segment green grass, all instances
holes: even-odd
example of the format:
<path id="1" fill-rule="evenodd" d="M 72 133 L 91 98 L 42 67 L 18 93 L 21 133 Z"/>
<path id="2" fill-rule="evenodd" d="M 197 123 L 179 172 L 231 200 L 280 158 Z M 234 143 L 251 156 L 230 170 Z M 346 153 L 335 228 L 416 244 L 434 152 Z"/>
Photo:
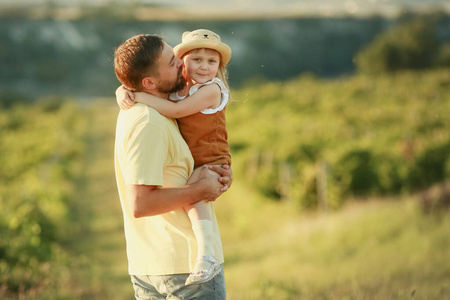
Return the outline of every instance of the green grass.
<path id="1" fill-rule="evenodd" d="M 235 300 L 269 299 L 274 300 L 301 299 L 450 299 L 450 267 L 448 250 L 450 246 L 450 220 L 448 212 L 441 215 L 425 215 L 419 210 L 418 199 L 414 196 L 351 202 L 338 211 L 325 214 L 300 212 L 298 204 L 291 201 L 273 201 L 261 195 L 241 177 L 236 176 L 232 189 L 216 201 L 216 210 L 220 225 L 226 260 L 225 271 L 228 299 Z M 86 182 L 80 192 L 83 196 L 82 204 L 89 213 L 89 233 L 79 239 L 79 248 L 90 267 L 80 271 L 90 275 L 84 278 L 84 299 L 133 299 L 133 291 L 127 274 L 121 213 L 115 183 L 112 157 L 113 137 L 117 108 L 112 104 L 98 102 L 91 107 L 91 128 L 95 128 L 91 135 L 86 166 Z"/>
<path id="2" fill-rule="evenodd" d="M 349 205 L 338 212 L 326 214 L 295 214 L 288 203 L 275 204 L 255 200 L 238 181 L 229 193 L 216 204 L 221 227 L 226 258 L 225 266 L 229 299 L 409 299 L 450 299 L 450 266 L 448 250 L 450 245 L 450 219 L 447 215 L 423 215 L 414 196 L 406 199 L 377 200 Z M 247 201 L 242 210 L 239 204 Z M 251 210 L 247 202 L 253 202 Z"/>
<path id="3" fill-rule="evenodd" d="M 269 299 L 274 300 L 297 299 L 450 299 L 450 265 L 448 251 L 450 247 L 450 215 L 444 212 L 440 215 L 425 215 L 420 210 L 417 197 L 411 196 L 392 199 L 378 199 L 349 203 L 339 211 L 326 213 L 300 213 L 296 204 L 289 201 L 275 202 L 262 196 L 241 178 L 236 177 L 231 190 L 218 199 L 215 205 L 221 231 L 225 254 L 225 271 L 228 299 L 233 300 Z M 92 106 L 92 127 L 97 129 L 91 139 L 87 169 L 87 184 L 82 191 L 87 198 L 83 203 L 89 206 L 91 212 L 90 227 L 91 233 L 80 241 L 87 260 L 93 262 L 85 299 L 133 299 L 133 291 L 127 274 L 121 213 L 115 185 L 112 158 L 112 148 L 116 111 L 114 106 L 107 108 L 108 113 L 102 113 L 104 102 Z"/>
<path id="4" fill-rule="evenodd" d="M 286 83 L 283 90 L 285 99 L 293 99 L 282 104 L 269 101 L 278 95 L 278 86 L 270 84 L 247 91 L 269 97 L 265 102 L 256 94 L 230 107 L 230 139 L 233 144 L 233 164 L 235 179 L 232 188 L 215 203 L 225 252 L 225 272 L 228 300 L 341 299 L 450 299 L 450 212 L 423 214 L 419 207 L 419 197 L 405 192 L 399 197 L 345 199 L 341 208 L 324 213 L 307 211 L 295 197 L 269 198 L 264 192 L 265 183 L 278 184 L 280 167 L 272 160 L 299 159 L 295 166 L 302 172 L 300 178 L 292 177 L 291 193 L 302 196 L 314 163 L 305 164 L 306 154 L 316 153 L 315 143 L 327 134 L 334 139 L 333 132 L 366 130 L 364 120 L 377 114 L 369 123 L 375 129 L 382 128 L 377 135 L 355 135 L 349 140 L 342 138 L 341 150 L 358 148 L 358 143 L 378 143 L 376 150 L 398 152 L 399 143 L 383 129 L 399 114 L 404 117 L 402 125 L 393 126 L 396 138 L 409 128 L 416 134 L 418 148 L 430 145 L 448 145 L 448 118 L 442 117 L 449 108 L 449 72 L 444 71 L 436 73 L 406 74 L 397 82 L 395 77 L 378 78 L 374 83 L 364 76 L 327 82 L 305 78 L 298 80 L 304 88 L 299 99 L 294 98 L 298 91 L 296 82 Z M 113 151 L 115 124 L 118 109 L 113 98 L 90 102 L 86 105 L 65 104 L 60 107 L 20 107 L 16 110 L 4 110 L 0 119 L 0 154 L 3 159 L 0 174 L 9 184 L 0 183 L 1 227 L 11 238 L 7 241 L 0 234 L 0 299 L 133 299 L 133 289 L 128 276 L 122 215 L 114 176 Z M 33 208 L 56 221 L 37 223 L 43 228 L 55 229 L 54 237 L 47 242 L 50 250 L 37 260 L 27 257 L 35 252 L 31 238 L 41 237 L 32 217 L 25 209 L 35 203 Z M 19 219 L 31 221 L 22 231 L 13 231 L 17 226 Z M 260 153 L 260 168 L 252 168 L 253 153 Z M 20 260 L 20 265 L 8 260 L 3 251 L 8 251 Z M 326 150 L 334 154 L 334 145 L 325 138 Z M 13 240 L 30 251 L 15 251 Z M 253 175 L 264 173 L 257 185 L 252 183 Z M 426 122 L 406 122 L 416 116 L 423 117 Z M 415 90 L 411 88 L 418 82 L 424 85 Z M 255 107 L 259 110 L 260 118 L 254 116 Z M 360 111 L 369 112 L 362 117 L 357 118 Z M 364 99 L 370 95 L 372 101 L 358 101 Z M 346 108 L 344 103 L 351 103 L 354 107 Z M 426 175 L 432 170 L 425 165 Z M 428 124 L 432 130 L 422 128 Z M 383 102 L 390 94 L 391 100 Z M 385 166 L 396 160 L 384 162 Z"/>
<path id="5" fill-rule="evenodd" d="M 76 240 L 76 253 L 82 253 L 82 257 L 89 265 L 80 268 L 79 272 L 85 289 L 80 298 L 85 299 L 99 299 L 120 300 L 133 298 L 133 291 L 127 269 L 123 223 L 122 215 L 116 187 L 113 158 L 115 121 L 118 109 L 107 101 L 96 101 L 89 106 L 87 114 L 89 118 L 89 126 L 96 129 L 90 131 L 85 159 L 85 178 L 79 185 L 79 189 L 76 196 L 80 202 L 78 209 L 87 222 L 84 232 Z"/>

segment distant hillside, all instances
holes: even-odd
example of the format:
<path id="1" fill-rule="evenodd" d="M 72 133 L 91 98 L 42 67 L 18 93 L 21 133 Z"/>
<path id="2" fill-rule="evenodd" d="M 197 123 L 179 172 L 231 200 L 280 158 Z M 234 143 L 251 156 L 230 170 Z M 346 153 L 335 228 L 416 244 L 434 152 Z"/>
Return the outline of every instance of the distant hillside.
<path id="1" fill-rule="evenodd" d="M 233 48 L 233 55 L 229 68 L 232 87 L 238 87 L 249 80 L 257 78 L 266 78 L 272 80 L 287 80 L 305 72 L 314 74 L 319 77 L 328 77 L 350 74 L 354 71 L 353 57 L 377 35 L 390 27 L 396 20 L 377 17 L 358 19 L 349 17 L 343 18 L 307 18 L 195 21 L 191 20 L 170 22 L 111 19 L 106 11 L 104 15 L 96 15 L 76 20 L 32 19 L 9 16 L 0 19 L 0 58 L 2 65 L 0 72 L 0 90 L 16 91 L 32 95 L 61 94 L 82 97 L 111 95 L 118 83 L 114 75 L 112 63 L 113 49 L 126 39 L 138 33 L 156 33 L 164 35 L 169 43 L 174 45 L 180 42 L 181 33 L 199 28 L 208 28 L 220 34 L 223 40 Z M 450 25 L 449 16 L 443 16 L 439 30 L 441 38 L 449 40 Z"/>

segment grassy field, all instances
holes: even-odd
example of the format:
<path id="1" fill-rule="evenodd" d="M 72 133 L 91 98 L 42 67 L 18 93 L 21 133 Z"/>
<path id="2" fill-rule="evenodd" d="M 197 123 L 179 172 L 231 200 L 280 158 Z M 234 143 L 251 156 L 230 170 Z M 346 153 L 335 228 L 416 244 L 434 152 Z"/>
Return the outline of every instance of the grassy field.
<path id="1" fill-rule="evenodd" d="M 235 94 L 241 101 L 229 109 L 235 176 L 232 188 L 215 203 L 225 254 L 225 272 L 228 300 L 363 299 L 388 299 L 441 300 L 450 299 L 450 212 L 446 210 L 425 214 L 420 207 L 421 195 L 399 190 L 396 197 L 347 196 L 334 208 L 330 206 L 327 213 L 318 211 L 314 205 L 307 209 L 299 204 L 300 197 L 270 197 L 265 185 L 283 179 L 278 175 L 279 167 L 273 163 L 252 173 L 249 159 L 255 151 L 261 151 L 261 163 L 267 160 L 262 150 L 273 150 L 271 160 L 294 161 L 301 172 L 309 171 L 306 158 L 298 153 L 308 142 L 311 148 L 304 153 L 316 153 L 321 139 L 327 151 L 358 149 L 358 143 L 369 144 L 368 150 L 391 151 L 391 156 L 379 156 L 370 167 L 378 168 L 383 162 L 379 177 L 386 181 L 386 168 L 395 163 L 401 164 L 398 137 L 411 130 L 416 139 L 416 155 L 412 161 L 422 160 L 417 178 L 434 179 L 426 182 L 427 186 L 449 178 L 448 141 L 448 120 L 450 85 L 448 70 L 377 78 L 373 82 L 364 76 L 328 82 L 305 78 L 283 84 L 283 95 L 276 83 L 270 83 L 261 87 L 250 87 Z M 115 125 L 118 109 L 113 99 L 98 99 L 85 103 L 58 100 L 6 107 L 0 113 L 0 299 L 42 300 L 53 299 L 113 300 L 134 299 L 132 287 L 127 271 L 122 215 L 114 176 L 113 149 Z M 291 177 L 293 193 L 310 181 L 301 177 Z M 334 134 L 334 129 L 351 133 L 351 139 Z M 262 173 L 263 177 L 254 184 L 251 177 Z M 412 92 L 411 88 L 417 81 L 423 84 Z M 436 169 L 442 172 L 433 177 L 429 175 Z M 409 174 L 411 169 L 399 168 L 402 173 Z M 297 89 L 299 84 L 304 87 L 299 97 Z M 361 116 L 360 111 L 372 112 Z"/>
<path id="2" fill-rule="evenodd" d="M 295 207 L 288 202 L 273 202 L 264 198 L 244 185 L 240 178 L 236 178 L 232 188 L 216 204 L 226 258 L 225 269 L 228 298 L 232 300 L 271 299 L 277 300 L 294 299 L 450 299 L 450 263 L 448 251 L 450 244 L 450 219 L 448 213 L 437 215 L 426 215 L 421 212 L 417 197 L 407 196 L 396 199 L 375 199 L 357 203 L 351 202 L 339 211 L 326 214 L 299 214 Z M 80 244 L 88 260 L 92 262 L 90 283 L 84 298 L 101 299 L 133 299 L 132 287 L 127 276 L 122 221 L 115 185 L 112 160 L 112 147 L 116 108 L 111 106 L 106 114 L 99 112 L 104 103 L 97 103 L 92 108 L 91 127 L 97 129 L 91 139 L 88 161 L 87 183 L 81 192 L 91 212 L 90 233 Z M 108 297 L 99 297 L 102 293 Z"/>
<path id="3" fill-rule="evenodd" d="M 240 201 L 251 201 L 258 196 L 250 195 L 238 182 L 223 202 L 217 203 L 225 247 L 228 294 L 231 299 L 450 299 L 450 267 L 448 250 L 450 245 L 450 220 L 447 215 L 437 216 L 423 215 L 414 197 L 387 200 L 372 200 L 365 203 L 350 203 L 339 212 L 328 214 L 296 215 L 287 204 L 270 204 L 258 205 L 256 201 L 243 210 L 239 209 Z"/>
<path id="4" fill-rule="evenodd" d="M 80 201 L 80 209 L 84 214 L 88 222 L 85 232 L 76 244 L 76 253 L 82 253 L 85 260 L 91 265 L 87 268 L 82 268 L 79 275 L 84 278 L 86 290 L 79 296 L 83 299 L 105 299 L 116 300 L 133 298 L 133 291 L 127 269 L 125 242 L 122 214 L 116 186 L 113 163 L 115 120 L 119 108 L 104 101 L 98 101 L 91 104 L 88 109 L 89 122 L 90 128 L 96 128 L 90 132 L 88 142 L 89 146 L 85 160 L 85 180 L 80 186 L 77 197 Z"/>

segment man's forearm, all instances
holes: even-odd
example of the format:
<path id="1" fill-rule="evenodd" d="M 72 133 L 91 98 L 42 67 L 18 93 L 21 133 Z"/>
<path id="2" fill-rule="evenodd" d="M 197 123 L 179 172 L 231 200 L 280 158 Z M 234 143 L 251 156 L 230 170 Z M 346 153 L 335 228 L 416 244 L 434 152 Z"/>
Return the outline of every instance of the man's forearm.
<path id="1" fill-rule="evenodd" d="M 232 171 L 228 168 L 224 169 L 216 166 L 203 166 L 196 179 L 188 182 L 188 184 L 182 187 L 170 188 L 159 188 L 155 186 L 143 185 L 127 185 L 127 201 L 129 206 L 132 211 L 135 218 L 158 215 L 169 212 L 200 201 L 213 201 L 223 193 L 227 189 L 225 185 L 231 184 L 232 178 Z"/>
<path id="2" fill-rule="evenodd" d="M 195 184 L 174 188 L 158 188 L 154 186 L 138 185 L 133 185 L 127 186 L 127 196 L 130 208 L 132 209 L 134 217 L 136 218 L 152 216 L 166 213 L 200 201 L 202 198 L 202 191 L 201 187 Z"/>

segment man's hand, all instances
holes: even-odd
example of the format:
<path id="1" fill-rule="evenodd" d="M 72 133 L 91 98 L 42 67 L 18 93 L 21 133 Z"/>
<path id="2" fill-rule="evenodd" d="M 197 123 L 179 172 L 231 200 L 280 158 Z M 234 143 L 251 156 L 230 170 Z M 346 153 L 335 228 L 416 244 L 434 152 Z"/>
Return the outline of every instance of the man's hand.
<path id="1" fill-rule="evenodd" d="M 219 180 L 219 182 L 223 184 L 221 191 L 223 192 L 227 191 L 230 186 L 231 186 L 233 178 L 232 170 L 230 166 L 226 164 L 221 165 L 223 166 L 209 165 L 207 165 L 208 169 L 209 169 L 219 174 L 220 176 L 218 180 Z"/>
<path id="2" fill-rule="evenodd" d="M 232 173 L 231 169 L 228 165 L 218 166 L 212 166 L 206 165 L 196 169 L 188 181 L 186 186 L 177 188 L 158 188 L 157 186 L 139 185 L 127 185 L 127 200 L 133 213 L 135 218 L 158 215 L 189 205 L 193 204 L 199 201 L 214 201 L 224 192 L 228 189 L 232 182 Z"/>
<path id="3" fill-rule="evenodd" d="M 193 174 L 189 180 L 187 184 L 197 188 L 201 190 L 201 200 L 206 201 L 213 201 L 229 188 L 228 187 L 231 182 L 232 175 L 231 170 L 227 165 L 226 167 L 205 165 L 195 170 Z"/>
<path id="4" fill-rule="evenodd" d="M 200 201 L 207 201 L 207 202 L 216 200 L 222 193 L 223 184 L 219 182 L 220 175 L 217 173 L 209 169 L 208 166 L 203 166 L 197 169 L 196 169 L 186 184 L 191 186 L 200 191 L 201 196 L 195 200 Z"/>

